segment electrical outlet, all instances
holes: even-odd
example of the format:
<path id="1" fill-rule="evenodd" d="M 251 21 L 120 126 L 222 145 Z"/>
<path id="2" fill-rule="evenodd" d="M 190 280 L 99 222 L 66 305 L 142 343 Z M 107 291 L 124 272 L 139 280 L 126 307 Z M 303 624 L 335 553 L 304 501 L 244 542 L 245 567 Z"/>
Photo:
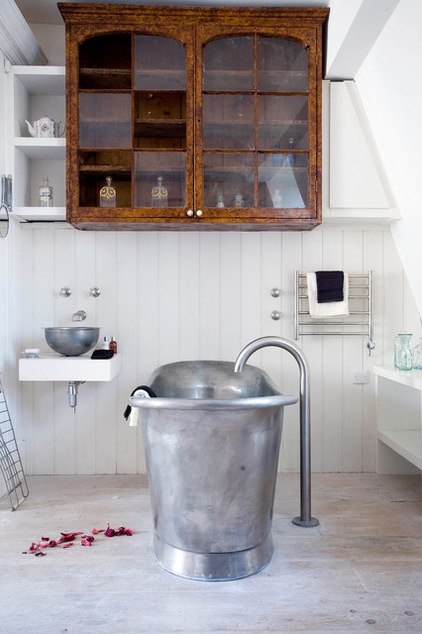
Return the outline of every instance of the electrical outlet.
<path id="1" fill-rule="evenodd" d="M 353 383 L 356 384 L 367 384 L 369 381 L 369 375 L 368 371 L 364 370 L 357 370 L 353 372 Z"/>

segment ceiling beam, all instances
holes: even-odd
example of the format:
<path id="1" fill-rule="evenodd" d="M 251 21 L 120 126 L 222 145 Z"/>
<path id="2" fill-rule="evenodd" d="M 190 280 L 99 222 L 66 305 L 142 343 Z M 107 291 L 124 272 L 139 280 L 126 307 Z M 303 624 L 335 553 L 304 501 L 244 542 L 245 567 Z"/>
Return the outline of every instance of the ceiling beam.
<path id="1" fill-rule="evenodd" d="M 401 0 L 362 0 L 360 5 L 341 44 L 327 69 L 326 78 L 332 80 L 354 79 L 360 67 L 378 38 L 393 12 Z M 332 10 L 337 9 L 334 3 Z M 327 28 L 330 29 L 330 23 Z M 330 37 L 328 32 L 328 41 Z"/>

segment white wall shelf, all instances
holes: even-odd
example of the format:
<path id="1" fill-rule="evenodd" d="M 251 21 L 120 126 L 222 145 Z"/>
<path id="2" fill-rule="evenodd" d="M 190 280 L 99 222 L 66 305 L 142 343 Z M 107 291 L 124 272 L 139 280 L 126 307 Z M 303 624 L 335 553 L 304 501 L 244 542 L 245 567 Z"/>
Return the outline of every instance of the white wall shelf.
<path id="1" fill-rule="evenodd" d="M 422 470 L 422 371 L 417 370 L 407 371 L 400 371 L 391 366 L 375 366 L 374 371 L 376 378 L 377 455 L 377 473 L 412 473 Z"/>
<path id="2" fill-rule="evenodd" d="M 66 143 L 64 138 L 51 138 L 41 139 L 29 137 L 15 137 L 14 142 L 14 147 L 19 149 L 30 159 L 59 160 L 65 160 L 65 153 Z"/>
<path id="3" fill-rule="evenodd" d="M 41 222 L 45 221 L 54 222 L 66 222 L 66 207 L 56 207 L 52 206 L 47 208 L 43 207 L 14 207 L 13 212 L 10 216 L 11 219 L 22 220 L 30 222 Z"/>
<path id="4" fill-rule="evenodd" d="M 19 360 L 19 381 L 88 381 L 95 382 L 110 381 L 117 376 L 121 368 L 121 354 L 116 354 L 110 359 L 91 359 L 91 354 L 74 357 L 67 357 L 52 353 L 41 354 L 39 359 L 30 359 L 24 358 Z"/>
<path id="5" fill-rule="evenodd" d="M 63 221 L 66 217 L 65 204 L 66 142 L 65 135 L 58 138 L 35 138 L 30 135 L 25 121 L 33 122 L 46 115 L 58 122 L 65 122 L 65 66 L 12 66 L 9 74 L 8 95 L 11 119 L 9 123 L 10 137 L 9 173 L 13 175 L 13 217 L 28 221 Z M 53 189 L 53 208 L 43 208 L 39 206 L 39 187 L 46 176 Z"/>

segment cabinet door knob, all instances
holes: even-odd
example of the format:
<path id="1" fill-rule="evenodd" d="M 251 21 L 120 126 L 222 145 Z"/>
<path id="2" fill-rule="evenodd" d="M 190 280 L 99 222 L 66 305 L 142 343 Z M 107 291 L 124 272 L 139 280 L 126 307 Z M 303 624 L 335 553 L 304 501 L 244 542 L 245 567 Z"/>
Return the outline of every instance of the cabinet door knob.
<path id="1" fill-rule="evenodd" d="M 203 211 L 201 210 L 197 210 L 196 215 L 198 217 L 202 217 L 203 213 Z"/>
<path id="2" fill-rule="evenodd" d="M 189 217 L 193 217 L 194 215 L 194 214 L 193 210 L 189 209 L 188 211 L 187 209 L 186 215 Z"/>

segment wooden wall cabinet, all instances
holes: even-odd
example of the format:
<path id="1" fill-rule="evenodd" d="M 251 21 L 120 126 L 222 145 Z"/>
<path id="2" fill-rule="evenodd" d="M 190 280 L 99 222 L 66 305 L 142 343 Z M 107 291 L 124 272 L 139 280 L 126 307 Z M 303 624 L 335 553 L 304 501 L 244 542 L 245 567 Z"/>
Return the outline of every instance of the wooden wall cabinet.
<path id="1" fill-rule="evenodd" d="M 328 9 L 268 9 L 188 8 L 58 3 L 66 25 L 67 181 L 67 220 L 78 229 L 144 230 L 149 229 L 238 229 L 251 230 L 310 229 L 321 223 L 321 101 L 323 28 L 328 15 Z M 116 205 L 100 206 L 100 191 L 109 176 L 116 191 Z"/>

